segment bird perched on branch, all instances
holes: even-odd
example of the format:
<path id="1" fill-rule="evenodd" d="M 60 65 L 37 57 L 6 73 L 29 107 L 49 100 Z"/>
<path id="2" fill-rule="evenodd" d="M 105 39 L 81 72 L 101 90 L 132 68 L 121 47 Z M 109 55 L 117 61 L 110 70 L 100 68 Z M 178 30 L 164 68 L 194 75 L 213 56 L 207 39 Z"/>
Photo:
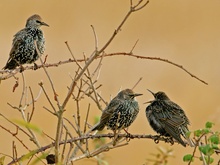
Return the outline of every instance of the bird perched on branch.
<path id="1" fill-rule="evenodd" d="M 42 19 L 39 15 L 35 14 L 27 19 L 26 23 L 26 27 L 15 34 L 14 37 L 11 52 L 10 50 L 9 58 L 4 68 L 2 69 L 7 69 L 12 70 L 16 68 L 17 66 L 21 66 L 23 64 L 29 64 L 33 63 L 44 53 L 45 49 L 45 39 L 42 30 L 39 28 L 42 26 L 50 26 L 42 21 Z M 36 45 L 37 47 L 38 50 L 36 50 Z"/>
<path id="2" fill-rule="evenodd" d="M 130 89 L 125 89 L 118 93 L 118 95 L 114 98 L 111 101 L 105 109 L 103 110 L 102 115 L 100 121 L 92 130 L 92 131 L 96 130 L 100 130 L 99 131 L 103 130 L 105 126 L 110 129 L 114 131 L 126 128 L 130 126 L 136 118 L 138 113 L 139 113 L 139 107 L 138 102 L 134 98 L 143 94 L 139 94 L 135 93 Z"/>
<path id="3" fill-rule="evenodd" d="M 185 147 L 186 147 L 186 142 L 182 140 L 181 136 L 185 138 L 191 146 L 193 146 L 193 142 L 188 138 L 186 134 L 189 130 L 188 131 L 188 126 L 190 123 L 182 108 L 178 105 L 170 100 L 168 96 L 163 92 L 161 92 L 153 93 L 152 91 L 148 90 L 148 91 L 152 93 L 155 99 L 155 100 L 147 102 L 151 104 L 150 105 L 146 107 L 146 116 L 148 120 L 151 127 L 158 133 L 163 136 L 171 137 L 178 141 L 179 143 Z"/>

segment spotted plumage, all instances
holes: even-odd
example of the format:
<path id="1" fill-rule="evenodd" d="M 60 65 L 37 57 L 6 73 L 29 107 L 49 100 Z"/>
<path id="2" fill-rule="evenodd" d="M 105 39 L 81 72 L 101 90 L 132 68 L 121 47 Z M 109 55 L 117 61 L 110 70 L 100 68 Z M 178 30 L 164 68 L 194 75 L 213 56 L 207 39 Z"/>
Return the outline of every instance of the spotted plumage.
<path id="1" fill-rule="evenodd" d="M 113 99 L 111 101 L 102 113 L 102 115 L 100 121 L 92 130 L 92 131 L 97 130 L 103 130 L 106 125 L 107 127 L 107 128 L 112 130 L 114 131 L 119 129 L 123 129 L 130 126 L 136 118 L 138 113 L 139 113 L 139 107 L 138 103 L 134 98 L 137 96 L 143 95 L 134 93 L 131 89 L 125 89 L 118 93 L 118 95 Z"/>
<path id="2" fill-rule="evenodd" d="M 160 92 L 154 93 L 149 90 L 153 95 L 155 99 L 156 100 L 150 101 L 150 106 L 147 106 L 146 111 L 146 115 L 150 125 L 156 132 L 163 136 L 171 137 L 175 139 L 181 144 L 186 147 L 186 142 L 182 140 L 181 136 L 182 137 L 184 137 L 191 144 L 189 145 L 193 145 L 191 140 L 186 136 L 186 132 L 188 132 L 188 125 L 190 124 L 189 120 L 185 114 L 185 113 L 181 107 L 175 103 L 171 101 L 167 95 L 163 92 Z"/>
<path id="3" fill-rule="evenodd" d="M 26 26 L 26 27 L 15 34 L 14 37 L 13 41 L 12 48 L 9 54 L 9 58 L 4 68 L 2 69 L 7 69 L 11 70 L 15 69 L 18 66 L 25 64 L 30 64 L 35 62 L 35 61 L 40 57 L 38 56 L 43 54 L 45 50 L 45 41 L 43 33 L 41 29 L 40 28 L 42 25 L 47 26 L 49 26 L 45 23 L 44 23 L 39 15 L 35 14 L 27 19 Z M 35 44 L 36 45 L 39 52 L 39 55 L 38 55 Z"/>

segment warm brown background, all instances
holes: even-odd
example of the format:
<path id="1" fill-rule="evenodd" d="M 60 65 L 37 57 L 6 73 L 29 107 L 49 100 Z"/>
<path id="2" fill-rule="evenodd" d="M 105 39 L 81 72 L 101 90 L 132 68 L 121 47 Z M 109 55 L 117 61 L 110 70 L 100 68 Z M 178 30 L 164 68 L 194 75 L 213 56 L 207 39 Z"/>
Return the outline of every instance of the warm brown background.
<path id="1" fill-rule="evenodd" d="M 191 72 L 209 83 L 208 86 L 194 79 L 180 69 L 166 63 L 161 62 L 136 59 L 129 57 L 109 57 L 104 60 L 101 74 L 99 82 L 104 85 L 101 89 L 103 97 L 108 101 L 110 95 L 115 95 L 120 88 L 132 87 L 139 78 L 143 77 L 142 81 L 135 89 L 136 92 L 142 93 L 145 95 L 139 99 L 141 110 L 137 119 L 130 128 L 130 133 L 150 134 L 154 133 L 148 124 L 145 115 L 145 107 L 142 103 L 153 98 L 146 90 L 148 88 L 155 92 L 159 90 L 165 91 L 170 97 L 184 109 L 191 121 L 191 130 L 198 129 L 203 127 L 206 121 L 212 121 L 216 123 L 215 127 L 216 131 L 220 125 L 219 114 L 220 116 L 220 106 L 219 97 L 220 89 L 219 80 L 220 58 L 219 54 L 220 36 L 220 0 L 214 0 L 207 1 L 203 0 L 195 1 L 187 0 L 183 1 L 173 0 L 152 0 L 147 7 L 131 16 L 120 33 L 106 51 L 108 53 L 113 52 L 130 51 L 136 40 L 139 39 L 139 42 L 133 53 L 144 56 L 153 56 L 168 59 L 182 65 Z M 2 68 L 7 60 L 14 34 L 19 30 L 24 27 L 26 19 L 33 14 L 38 13 L 50 27 L 42 27 L 46 37 L 46 54 L 48 54 L 48 63 L 56 62 L 67 59 L 71 57 L 64 43 L 67 40 L 77 58 L 82 58 L 83 51 L 89 56 L 94 48 L 94 38 L 90 25 L 94 25 L 99 39 L 100 48 L 105 43 L 125 15 L 129 8 L 129 0 L 95 0 L 91 1 L 71 0 L 60 1 L 56 0 L 39 0 L 35 1 L 31 0 L 7 1 L 0 0 L 0 20 L 1 24 L 0 29 L 0 68 Z M 150 140 L 131 140 L 130 144 L 125 147 L 112 150 L 105 154 L 106 159 L 111 165 L 116 164 L 143 164 L 151 152 L 156 152 L 156 144 Z M 11 89 L 16 81 L 12 78 L 1 83 L 0 88 L 1 107 L 0 111 L 11 119 L 16 119 L 20 118 L 20 114 L 16 111 L 10 108 L 7 104 L 7 101 L 14 105 L 18 105 L 22 87 L 21 84 L 14 94 Z M 61 101 L 67 93 L 66 88 L 70 83 L 69 73 L 74 76 L 75 64 L 69 64 L 48 70 L 54 82 Z M 56 122 L 55 118 L 43 109 L 42 106 L 48 106 L 43 94 L 36 104 L 37 109 L 34 117 L 33 122 L 44 130 L 53 137 L 55 136 Z M 42 80 L 49 91 L 51 91 L 49 83 L 42 69 L 35 71 L 25 71 L 27 86 L 31 86 L 36 97 L 39 88 L 38 83 Z M 19 154 L 28 152 L 10 135 L 0 128 L 0 152 L 11 154 L 12 139 L 16 141 Z M 170 159 L 170 164 L 178 163 L 183 165 L 182 158 L 185 153 L 192 153 L 192 149 L 183 147 L 179 145 L 170 146 L 161 142 L 160 145 L 166 148 L 173 148 L 175 157 Z M 66 114 L 70 116 L 74 113 L 74 102 L 70 101 L 68 105 Z M 93 114 L 89 117 L 92 124 L 94 115 L 100 115 L 100 111 L 93 105 Z M 83 162 L 81 161 L 75 164 L 96 164 L 91 158 Z M 5 126 L 10 127 L 1 117 L 0 124 Z M 49 141 L 42 138 L 42 145 L 46 145 Z M 81 108 L 86 109 L 87 104 Z"/>

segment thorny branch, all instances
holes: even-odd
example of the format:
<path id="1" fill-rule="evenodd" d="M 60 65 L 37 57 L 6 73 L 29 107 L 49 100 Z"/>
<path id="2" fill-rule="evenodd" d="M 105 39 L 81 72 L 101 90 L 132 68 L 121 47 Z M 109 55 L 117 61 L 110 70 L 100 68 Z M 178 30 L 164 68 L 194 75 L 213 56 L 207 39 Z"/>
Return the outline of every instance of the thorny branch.
<path id="1" fill-rule="evenodd" d="M 152 60 L 161 61 L 167 63 L 168 63 L 175 66 L 184 71 L 192 77 L 196 79 L 204 84 L 208 85 L 208 83 L 200 78 L 193 74 L 189 71 L 183 66 L 174 62 L 170 61 L 170 60 L 158 57 L 152 57 L 140 55 L 134 54 L 131 51 L 130 53 L 124 52 L 117 52 L 115 53 L 104 54 L 101 56 L 97 56 L 96 59 L 103 57 L 103 58 L 107 57 L 120 56 L 132 57 L 140 59 L 148 60 Z M 63 65 L 68 63 L 72 63 L 77 61 L 78 62 L 83 62 L 86 60 L 84 59 L 77 59 L 79 60 L 67 59 L 69 60 L 60 61 L 56 63 L 48 64 L 44 64 L 45 67 L 56 67 L 60 65 Z M 0 73 L 8 73 L 7 75 L 3 76 L 0 78 L 1 80 L 5 80 L 13 76 L 18 73 L 19 73 L 20 69 L 15 69 L 13 73 L 9 73 L 6 71 L 0 71 Z M 25 70 L 32 70 L 33 68 L 33 66 L 28 66 L 23 69 Z M 42 65 L 39 65 L 38 68 L 42 68 Z"/>
<path id="2" fill-rule="evenodd" d="M 89 113 L 91 108 L 89 104 L 84 122 L 80 116 L 81 114 L 81 100 L 86 96 L 92 99 L 92 100 L 101 111 L 102 107 L 101 103 L 108 104 L 102 97 L 101 94 L 97 91 L 103 84 L 97 84 L 100 75 L 102 62 L 103 58 L 117 56 L 131 57 L 148 60 L 155 60 L 165 62 L 175 66 L 181 69 L 194 78 L 207 85 L 207 83 L 190 72 L 182 66 L 166 59 L 155 57 L 149 57 L 133 54 L 133 51 L 138 41 L 138 39 L 129 53 L 123 52 L 110 53 L 108 54 L 104 52 L 121 30 L 122 27 L 131 14 L 145 7 L 149 2 L 149 0 L 139 0 L 137 4 L 134 5 L 132 0 L 130 0 L 130 9 L 107 42 L 99 49 L 98 37 L 96 33 L 95 28 L 91 25 L 94 34 L 95 42 L 95 49 L 87 59 L 85 56 L 81 59 L 76 59 L 67 41 L 65 43 L 72 57 L 72 59 L 65 60 L 50 64 L 45 64 L 46 60 L 41 59 L 41 65 L 38 65 L 38 69 L 43 68 L 48 78 L 54 94 L 54 99 L 56 102 L 58 107 L 56 108 L 53 103 L 51 98 L 44 87 L 43 81 L 39 83 L 39 84 L 49 103 L 53 110 L 52 111 L 46 107 L 42 107 L 58 118 L 57 122 L 56 135 L 55 139 L 46 134 L 45 134 L 52 142 L 51 144 L 41 147 L 36 137 L 31 129 L 27 128 L 27 131 L 25 131 L 15 124 L 14 125 L 17 129 L 16 134 L 0 125 L 1 128 L 15 137 L 30 153 L 23 156 L 18 157 L 16 148 L 13 150 L 16 156 L 14 156 L 9 164 L 13 164 L 19 162 L 27 155 L 31 153 L 35 156 L 39 153 L 54 148 L 56 164 L 65 162 L 66 164 L 75 161 L 85 158 L 96 157 L 97 154 L 108 151 L 115 148 L 130 144 L 127 142 L 132 139 L 151 139 L 156 142 L 163 141 L 167 143 L 171 143 L 168 138 L 149 135 L 127 134 L 122 134 L 118 130 L 117 136 L 111 133 L 107 134 L 90 134 L 86 130 L 87 126 L 89 126 L 88 119 Z M 68 88 L 68 92 L 62 103 L 58 100 L 58 95 L 56 92 L 54 84 L 46 68 L 51 67 L 56 67 L 69 63 L 77 63 L 78 69 L 73 77 L 70 85 Z M 23 73 L 22 72 L 23 84 L 23 89 L 19 107 L 8 104 L 7 104 L 21 113 L 24 121 L 30 122 L 34 114 L 36 98 L 35 100 L 31 89 L 29 87 L 30 91 L 32 102 L 27 105 L 27 90 Z M 70 99 L 72 95 L 76 108 L 73 117 L 73 122 L 63 116 L 67 104 Z M 37 149 L 35 150 L 28 149 L 23 141 L 17 137 L 18 131 L 22 131 L 37 145 Z M 103 138 L 115 139 L 95 149 L 90 152 L 88 140 L 96 139 L 100 139 Z M 20 67 L 10 72 L 6 71 L 0 71 L 3 74 L 0 80 L 5 80 L 15 75 L 20 72 Z M 97 66 L 93 72 L 89 71 L 89 67 L 96 58 L 100 60 Z M 26 118 L 25 110 L 31 103 L 32 105 L 31 115 L 30 113 Z M 26 70 L 33 70 L 34 66 L 28 66 L 23 69 Z M 21 102 L 25 99 L 25 104 L 22 108 Z M 133 88 L 140 82 L 142 78 L 139 79 Z M 2 116 L 10 123 L 14 124 L 2 115 L 0 114 Z M 66 152 L 68 152 L 66 158 L 64 157 Z M 73 132 L 68 129 L 73 128 Z M 67 128 L 66 121 L 69 123 Z M 13 146 L 17 146 L 14 143 Z M 62 146 L 62 151 L 60 148 Z"/>
<path id="3" fill-rule="evenodd" d="M 93 135 L 91 134 L 87 135 L 83 135 L 80 137 L 73 137 L 70 139 L 62 141 L 59 142 L 59 145 L 66 145 L 67 143 L 71 143 L 83 140 L 90 139 L 111 138 L 110 139 L 114 138 L 115 135 L 111 133 L 107 133 L 109 134 L 99 134 Z M 163 137 L 159 137 L 156 135 L 149 135 L 131 134 L 118 134 L 118 139 L 123 139 L 121 138 L 127 139 L 131 139 L 129 140 L 136 139 L 149 139 L 163 141 L 167 143 L 170 143 L 170 139 L 168 138 Z M 36 154 L 51 148 L 55 146 L 55 143 L 53 143 L 42 147 L 39 149 L 35 150 L 35 152 Z M 22 159 L 23 155 L 16 160 L 9 163 L 10 164 L 12 164 L 18 162 Z M 112 145 L 112 142 L 110 142 L 108 148 L 105 144 L 106 147 L 105 148 L 111 149 Z M 120 146 L 122 144 L 116 144 L 115 148 L 116 147 Z M 90 157 L 94 156 L 96 155 L 90 155 Z M 98 150 L 94 150 L 97 152 L 98 152 Z M 89 155 L 88 153 L 87 158 Z M 85 153 L 84 150 L 83 153 Z M 175 142 L 177 143 L 176 140 Z M 77 159 L 79 159 L 78 157 Z"/>
<path id="4" fill-rule="evenodd" d="M 59 152 L 59 138 L 57 138 L 58 137 L 60 137 L 61 122 L 63 118 L 63 113 L 66 106 L 70 98 L 77 83 L 86 71 L 90 65 L 97 57 L 101 55 L 104 51 L 110 44 L 116 36 L 121 29 L 124 24 L 131 14 L 137 10 L 141 9 L 143 0 L 140 0 L 137 4 L 136 6 L 131 7 L 124 19 L 122 21 L 117 28 L 113 33 L 109 40 L 106 43 L 100 50 L 96 50 L 90 55 L 89 59 L 85 61 L 85 64 L 83 68 L 81 69 L 72 82 L 69 88 L 66 98 L 65 98 L 61 107 L 59 107 L 60 110 L 58 115 L 57 132 L 56 136 L 55 151 L 55 158 L 56 162 L 59 162 L 59 156 L 58 158 Z M 147 5 L 144 2 L 143 7 Z M 149 2 L 148 0 L 147 3 Z M 96 44 L 98 47 L 97 43 Z"/>

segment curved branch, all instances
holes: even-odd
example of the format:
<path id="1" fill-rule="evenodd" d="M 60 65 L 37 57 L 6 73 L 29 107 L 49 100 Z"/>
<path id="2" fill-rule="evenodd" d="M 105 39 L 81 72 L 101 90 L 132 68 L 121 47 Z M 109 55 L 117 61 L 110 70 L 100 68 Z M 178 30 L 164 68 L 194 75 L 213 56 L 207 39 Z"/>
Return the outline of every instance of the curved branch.
<path id="1" fill-rule="evenodd" d="M 113 53 L 104 55 L 107 56 L 105 57 L 110 56 L 122 55 L 134 57 L 142 59 L 154 60 L 161 61 L 168 63 L 177 67 L 181 69 L 187 73 L 192 77 L 207 85 L 208 85 L 208 83 L 201 79 L 196 76 L 183 67 L 183 66 L 173 62 L 167 59 L 165 59 L 158 57 L 150 57 L 135 55 L 131 53 L 120 52 L 118 53 Z"/>

